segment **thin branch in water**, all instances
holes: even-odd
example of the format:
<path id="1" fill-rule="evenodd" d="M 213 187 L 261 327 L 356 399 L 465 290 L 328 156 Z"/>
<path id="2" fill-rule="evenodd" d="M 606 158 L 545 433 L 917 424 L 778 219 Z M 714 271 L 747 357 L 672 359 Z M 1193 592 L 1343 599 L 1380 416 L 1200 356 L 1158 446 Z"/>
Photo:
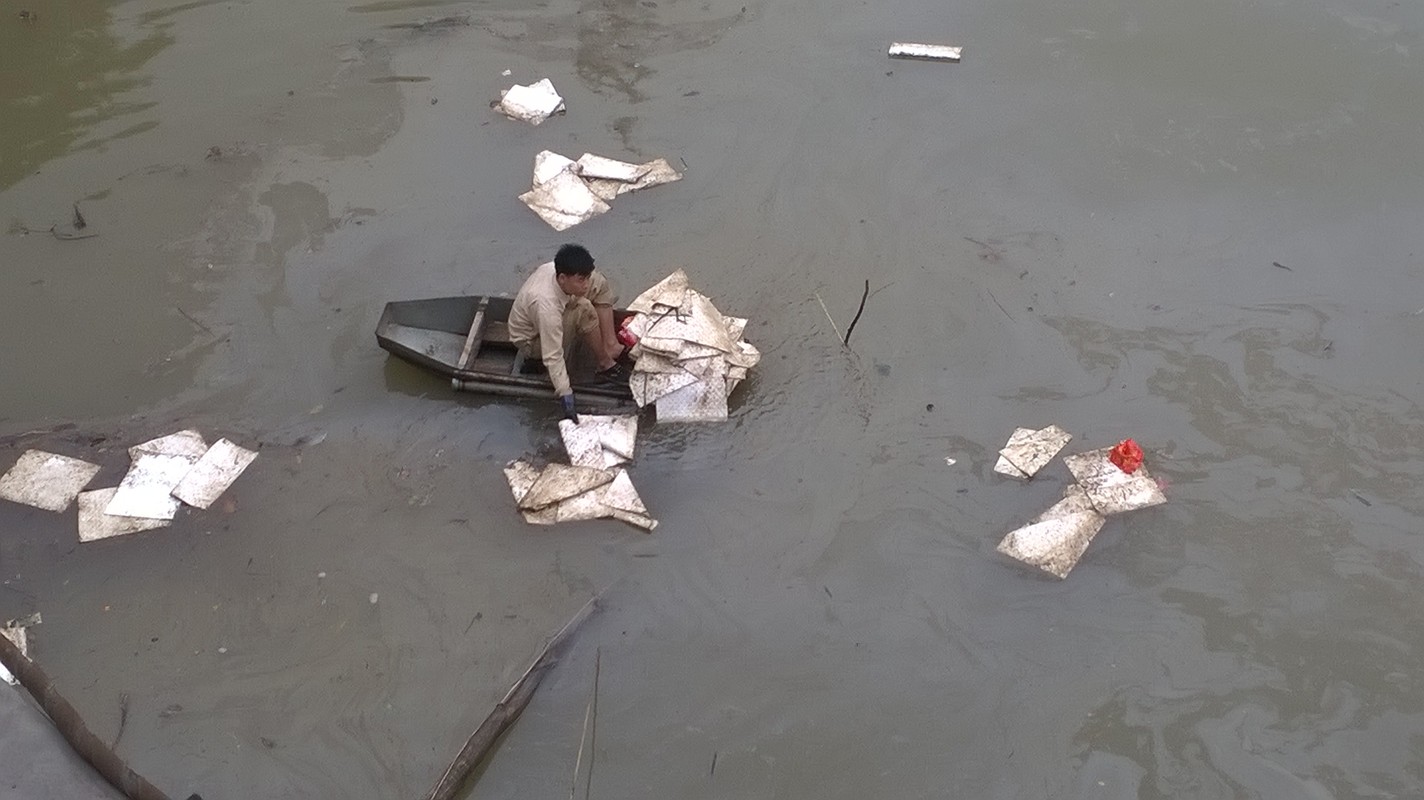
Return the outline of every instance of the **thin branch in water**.
<path id="1" fill-rule="evenodd" d="M 854 328 L 860 319 L 863 312 L 870 293 L 870 281 L 866 279 L 864 285 L 864 290 L 857 313 L 847 329 L 843 341 L 844 346 L 849 347 L 849 339 Z"/>
<path id="2" fill-rule="evenodd" d="M 31 228 L 23 224 L 17 224 L 11 227 L 10 232 L 24 235 L 49 233 L 53 238 L 62 241 L 79 240 L 98 237 L 99 233 L 89 233 L 81 234 L 60 232 L 57 225 L 52 225 L 46 229 Z M 76 220 L 75 229 L 84 228 L 87 224 L 79 224 L 83 218 L 78 216 L 76 207 Z"/>
<path id="3" fill-rule="evenodd" d="M 884 290 L 893 286 L 896 282 L 891 281 L 869 293 L 869 298 L 872 298 L 879 293 Z"/>
<path id="4" fill-rule="evenodd" d="M 597 705 L 601 668 L 601 646 L 596 651 L 594 686 L 591 707 L 591 726 L 589 742 L 590 762 L 586 778 L 585 791 L 585 800 L 589 800 L 594 765 L 596 758 Z"/>
<path id="5" fill-rule="evenodd" d="M 129 711 L 129 696 L 127 692 L 122 692 L 120 698 L 120 716 L 117 731 L 115 737 L 110 745 L 110 750 L 116 750 L 118 744 L 124 732 Z"/>
<path id="6" fill-rule="evenodd" d="M 209 328 L 190 315 L 180 307 L 175 305 L 174 308 L 179 311 L 179 313 L 195 325 L 211 336 L 216 336 L 216 334 Z"/>
<path id="7" fill-rule="evenodd" d="M 813 293 L 815 298 L 818 302 L 835 333 L 838 340 L 843 340 L 842 334 L 830 314 L 824 302 L 818 293 Z"/>
<path id="8" fill-rule="evenodd" d="M 570 800 L 574 800 L 576 793 L 578 779 L 581 767 L 581 763 L 587 736 L 594 699 L 592 694 L 586 708 L 586 712 L 580 739 L 580 743 L 573 775 L 571 782 L 570 796 Z"/>
<path id="9" fill-rule="evenodd" d="M 997 299 L 992 293 L 992 291 L 986 288 L 985 290 L 995 304 L 1004 313 L 1006 317 L 1013 321 L 1013 318 L 1002 304 Z"/>

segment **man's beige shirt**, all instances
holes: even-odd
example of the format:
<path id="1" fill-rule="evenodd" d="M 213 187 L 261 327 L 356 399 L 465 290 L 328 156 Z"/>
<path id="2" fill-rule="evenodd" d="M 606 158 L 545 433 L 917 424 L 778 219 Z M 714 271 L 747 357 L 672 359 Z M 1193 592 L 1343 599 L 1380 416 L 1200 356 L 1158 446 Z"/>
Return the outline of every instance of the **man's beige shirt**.
<path id="1" fill-rule="evenodd" d="M 520 346 L 538 339 L 538 347 L 557 396 L 572 394 L 566 359 L 564 336 L 566 315 L 574 313 L 579 302 L 585 299 L 595 306 L 613 304 L 615 297 L 608 280 L 597 269 L 592 273 L 588 292 L 584 299 L 566 294 L 558 285 L 553 261 L 539 266 L 525 282 L 515 297 L 508 324 L 511 341 Z"/>

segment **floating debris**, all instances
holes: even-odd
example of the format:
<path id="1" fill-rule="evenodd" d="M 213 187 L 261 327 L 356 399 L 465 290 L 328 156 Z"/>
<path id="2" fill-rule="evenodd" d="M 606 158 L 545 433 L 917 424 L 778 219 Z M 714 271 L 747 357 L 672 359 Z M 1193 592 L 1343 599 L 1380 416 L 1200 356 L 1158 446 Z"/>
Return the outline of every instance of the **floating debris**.
<path id="1" fill-rule="evenodd" d="M 1077 482 L 1084 489 L 1089 500 L 1099 513 L 1109 515 L 1155 506 L 1167 502 L 1159 484 L 1150 475 L 1144 464 L 1129 475 L 1111 461 L 1111 447 L 1064 457 L 1065 463 Z"/>
<path id="2" fill-rule="evenodd" d="M 1166 498 L 1160 487 L 1143 466 L 1141 449 L 1130 438 L 1115 446 L 1067 456 L 1063 460 L 1077 482 L 1069 486 L 1061 500 L 1030 523 L 1009 533 L 997 547 L 999 552 L 1039 568 L 1062 579 L 1073 569 L 1093 538 L 1106 522 L 1106 516 L 1166 503 Z M 1014 435 L 1024 445 L 1025 463 L 1046 463 L 1058 451 L 1068 435 L 1061 431 L 1040 441 L 1050 442 L 1051 453 L 1027 446 L 1029 435 L 1049 431 L 1056 426 L 1036 432 L 1019 429 Z"/>
<path id="3" fill-rule="evenodd" d="M 1056 424 L 1039 430 L 1017 428 L 1010 437 L 1005 447 L 999 451 L 1000 457 L 993 468 L 994 472 L 1021 479 L 1029 479 L 1045 466 L 1073 437 Z"/>
<path id="4" fill-rule="evenodd" d="M 37 612 L 26 617 L 6 622 L 0 629 L 0 633 L 12 642 L 24 657 L 29 658 L 29 645 L 28 628 L 41 623 L 41 615 Z M 0 680 L 13 685 L 17 685 L 18 681 L 3 664 L 0 664 Z"/>
<path id="5" fill-rule="evenodd" d="M 54 512 L 64 511 L 73 503 L 78 495 L 100 470 L 100 466 L 79 459 L 38 450 L 29 450 L 22 455 L 14 466 L 0 478 L 0 498 Z"/>
<path id="6" fill-rule="evenodd" d="M 573 466 L 607 469 L 629 461 L 633 458 L 637 429 L 637 417 L 632 415 L 610 416 L 581 414 L 577 423 L 570 420 L 561 420 L 559 424 L 560 433 Z"/>
<path id="7" fill-rule="evenodd" d="M 930 44 L 893 42 L 889 48 L 888 53 L 890 58 L 957 62 L 961 60 L 962 46 L 934 45 Z"/>
<path id="8" fill-rule="evenodd" d="M 578 162 L 548 150 L 536 154 L 531 190 L 520 195 L 519 199 L 555 230 L 562 231 L 609 211 L 608 203 L 620 194 L 678 180 L 682 177 L 664 158 L 637 165 L 585 153 Z"/>
<path id="9" fill-rule="evenodd" d="M 545 78 L 530 85 L 514 85 L 502 92 L 501 100 L 496 103 L 494 107 L 509 118 L 527 122 L 535 126 L 539 125 L 555 114 L 567 110 L 563 99 L 557 92 L 549 78 Z"/>

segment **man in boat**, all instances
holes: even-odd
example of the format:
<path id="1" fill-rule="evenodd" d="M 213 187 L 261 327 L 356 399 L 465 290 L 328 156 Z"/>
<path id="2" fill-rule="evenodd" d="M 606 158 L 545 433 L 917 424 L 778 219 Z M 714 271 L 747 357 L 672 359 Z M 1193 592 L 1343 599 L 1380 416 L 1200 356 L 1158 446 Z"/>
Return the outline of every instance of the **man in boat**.
<path id="1" fill-rule="evenodd" d="M 629 373 L 618 361 L 623 351 L 614 321 L 613 308 L 616 297 L 606 277 L 595 269 L 594 259 L 587 249 L 578 244 L 565 244 L 559 248 L 553 261 L 537 267 L 517 293 L 508 320 L 509 335 L 523 357 L 539 357 L 545 366 L 566 418 L 577 421 L 567 359 L 577 344 L 581 342 L 596 360 L 599 378 L 607 382 L 627 383 Z"/>

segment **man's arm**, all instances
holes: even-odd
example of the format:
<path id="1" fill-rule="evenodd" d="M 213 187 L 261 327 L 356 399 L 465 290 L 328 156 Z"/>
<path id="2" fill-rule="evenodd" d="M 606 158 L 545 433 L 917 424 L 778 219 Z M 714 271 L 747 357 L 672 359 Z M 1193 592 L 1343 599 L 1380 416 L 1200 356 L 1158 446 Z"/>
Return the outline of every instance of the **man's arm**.
<path id="1" fill-rule="evenodd" d="M 542 360 L 553 384 L 555 397 L 562 397 L 573 394 L 565 359 L 563 337 L 563 310 L 553 303 L 540 303 L 537 308 L 540 345 Z"/>

